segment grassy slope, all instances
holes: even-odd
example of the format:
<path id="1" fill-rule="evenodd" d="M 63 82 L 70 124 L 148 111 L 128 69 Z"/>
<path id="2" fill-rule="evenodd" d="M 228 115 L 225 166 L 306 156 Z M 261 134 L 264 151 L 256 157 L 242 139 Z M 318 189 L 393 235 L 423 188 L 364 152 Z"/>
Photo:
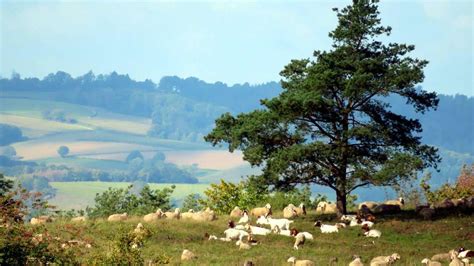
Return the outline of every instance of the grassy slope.
<path id="1" fill-rule="evenodd" d="M 51 186 L 57 189 L 56 195 L 50 202 L 51 204 L 56 206 L 60 209 L 85 209 L 86 206 L 92 206 L 94 203 L 94 198 L 97 193 L 101 193 L 105 191 L 110 187 L 115 188 L 126 188 L 131 183 L 121 182 L 50 182 Z M 201 193 L 209 186 L 206 184 L 176 184 L 175 192 L 172 195 L 172 199 L 176 205 L 180 205 L 182 200 L 189 194 L 194 193 Z M 169 187 L 173 184 L 150 184 L 150 187 L 154 189 L 161 189 L 165 187 Z"/>
<path id="2" fill-rule="evenodd" d="M 322 218 L 310 212 L 307 217 L 297 219 L 293 225 L 301 231 L 311 232 L 315 236 L 315 241 L 307 241 L 303 247 L 296 251 L 292 247 L 294 239 L 288 237 L 273 235 L 256 237 L 261 243 L 250 250 L 240 251 L 234 242 L 208 241 L 203 238 L 204 233 L 214 234 L 221 237 L 226 227 L 227 216 L 222 216 L 216 221 L 203 223 L 188 221 L 173 221 L 163 220 L 145 225 L 152 233 L 142 250 L 144 259 L 148 259 L 161 255 L 165 255 L 171 258 L 171 265 L 180 264 L 179 258 L 183 249 L 189 249 L 197 255 L 198 259 L 184 265 L 241 265 L 248 259 L 252 261 L 257 265 L 289 265 L 286 261 L 291 255 L 301 259 L 311 259 L 318 265 L 328 265 L 329 258 L 334 257 L 338 258 L 338 265 L 347 265 L 351 260 L 351 255 L 356 254 L 362 256 L 364 262 L 367 266 L 371 258 L 381 255 L 388 255 L 396 252 L 401 255 L 401 260 L 394 265 L 420 265 L 420 261 L 424 258 L 462 246 L 470 249 L 474 248 L 474 228 L 472 224 L 472 216 L 441 219 L 433 222 L 428 221 L 391 219 L 387 220 L 380 218 L 375 227 L 382 231 L 382 237 L 378 239 L 370 239 L 360 236 L 360 228 L 349 228 L 343 229 L 337 234 L 321 234 L 319 230 L 312 226 L 314 220 Z M 81 238 L 92 242 L 93 248 L 88 251 L 80 258 L 85 261 L 92 256 L 103 255 L 109 251 L 111 241 L 121 235 L 132 230 L 141 219 L 134 218 L 125 222 L 91 221 L 81 225 L 77 225 L 82 231 Z M 65 222 L 58 222 L 48 225 L 49 232 L 53 234 L 60 234 L 64 240 L 69 238 L 64 229 L 68 227 Z"/>

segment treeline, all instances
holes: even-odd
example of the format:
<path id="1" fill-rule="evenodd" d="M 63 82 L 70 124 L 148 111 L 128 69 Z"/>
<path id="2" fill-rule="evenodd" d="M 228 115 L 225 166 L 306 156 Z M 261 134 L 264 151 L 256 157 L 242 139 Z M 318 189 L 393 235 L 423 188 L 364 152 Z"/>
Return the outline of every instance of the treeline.
<path id="1" fill-rule="evenodd" d="M 9 91 L 20 91 L 27 92 L 27 97 L 45 99 L 99 107 L 115 112 L 151 118 L 153 123 L 148 135 L 190 141 L 202 141 L 202 136 L 206 135 L 213 126 L 215 119 L 225 112 L 237 113 L 248 111 L 259 108 L 260 99 L 273 97 L 279 94 L 281 89 L 278 83 L 274 82 L 259 85 L 241 84 L 229 86 L 222 82 L 208 83 L 193 77 L 183 79 L 175 76 L 163 77 L 157 85 L 150 80 L 136 81 L 127 76 L 113 72 L 107 75 L 95 75 L 92 71 L 74 78 L 67 73 L 59 71 L 42 79 L 34 78 L 21 78 L 17 73 L 9 79 L 0 79 L 0 88 L 2 88 L 2 96 L 8 96 Z M 474 154 L 474 145 L 472 141 L 472 136 L 474 121 L 474 97 L 439 95 L 440 101 L 438 110 L 429 112 L 417 117 L 411 108 L 400 98 L 392 97 L 387 100 L 395 111 L 408 116 L 419 118 L 422 123 L 424 130 L 422 134 L 424 142 L 458 152 Z"/>

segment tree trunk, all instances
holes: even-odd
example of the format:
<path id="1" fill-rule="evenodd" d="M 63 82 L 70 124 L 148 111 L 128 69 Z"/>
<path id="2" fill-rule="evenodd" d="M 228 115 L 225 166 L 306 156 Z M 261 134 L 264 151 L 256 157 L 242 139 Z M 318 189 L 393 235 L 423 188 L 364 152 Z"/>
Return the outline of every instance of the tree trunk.
<path id="1" fill-rule="evenodd" d="M 341 215 L 347 214 L 346 203 L 346 199 L 347 195 L 345 192 L 341 191 L 336 191 L 337 197 L 337 213 L 338 217 L 343 216 Z"/>

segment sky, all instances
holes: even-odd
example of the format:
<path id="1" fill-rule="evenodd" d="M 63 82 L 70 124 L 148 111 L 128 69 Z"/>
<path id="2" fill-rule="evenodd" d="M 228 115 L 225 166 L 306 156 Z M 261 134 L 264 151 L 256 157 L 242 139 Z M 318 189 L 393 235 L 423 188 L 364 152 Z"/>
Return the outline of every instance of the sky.
<path id="1" fill-rule="evenodd" d="M 230 84 L 247 82 L 254 84 L 280 80 L 279 73 L 291 59 L 310 58 L 314 50 L 327 50 L 331 48 L 331 40 L 327 33 L 335 28 L 338 19 L 331 8 L 347 6 L 349 1 L 141 1 L 16 1 L 0 0 L 0 75 L 9 78 L 14 71 L 25 77 L 43 77 L 59 70 L 67 72 L 75 77 L 91 70 L 96 74 L 113 72 L 126 73 L 138 80 L 151 79 L 157 83 L 162 76 L 173 75 L 184 77 L 194 76 L 209 82 L 221 81 Z M 382 24 L 393 27 L 392 35 L 384 41 L 414 44 L 416 49 L 411 55 L 430 61 L 425 70 L 425 80 L 421 85 L 427 90 L 445 94 L 463 94 L 474 97 L 473 38 L 473 2 L 469 0 L 385 0 L 380 3 Z"/>

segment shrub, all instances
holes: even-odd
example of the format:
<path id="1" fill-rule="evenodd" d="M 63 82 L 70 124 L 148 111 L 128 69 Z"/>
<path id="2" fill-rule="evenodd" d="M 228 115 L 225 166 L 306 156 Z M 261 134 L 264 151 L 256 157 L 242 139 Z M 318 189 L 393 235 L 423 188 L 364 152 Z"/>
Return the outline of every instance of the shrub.
<path id="1" fill-rule="evenodd" d="M 198 194 L 190 194 L 186 196 L 183 202 L 182 207 L 183 210 L 186 211 L 190 209 L 197 210 L 201 208 L 201 206 L 199 202 L 201 200 L 201 196 Z"/>
<path id="2" fill-rule="evenodd" d="M 17 127 L 12 125 L 4 124 L 0 123 L 0 146 L 5 146 L 10 144 L 16 142 L 22 141 L 26 139 L 23 135 L 21 129 Z"/>
<path id="3" fill-rule="evenodd" d="M 62 158 L 66 157 L 69 152 L 69 148 L 66 146 L 60 146 L 57 151 L 57 152 Z"/>

